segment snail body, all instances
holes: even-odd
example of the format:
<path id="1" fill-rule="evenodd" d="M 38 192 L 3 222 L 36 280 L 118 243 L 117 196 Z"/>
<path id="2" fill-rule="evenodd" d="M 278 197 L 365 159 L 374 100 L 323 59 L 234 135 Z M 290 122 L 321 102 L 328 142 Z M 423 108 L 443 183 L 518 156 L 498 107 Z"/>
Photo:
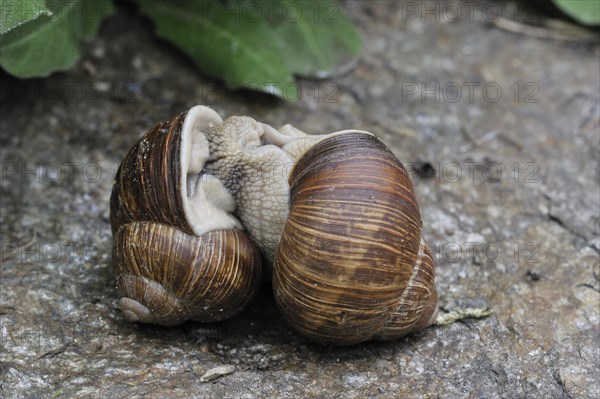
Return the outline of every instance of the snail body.
<path id="1" fill-rule="evenodd" d="M 407 172 L 391 151 L 373 135 L 364 131 L 348 130 L 319 136 L 309 135 L 288 125 L 278 130 L 247 117 L 231 117 L 224 121 L 210 108 L 197 106 L 149 131 L 128 154 L 119 169 L 111 200 L 111 220 L 115 244 L 113 255 L 121 306 L 129 320 L 173 325 L 185 320 L 214 321 L 233 315 L 244 307 L 256 291 L 261 275 L 272 276 L 275 299 L 286 320 L 296 329 L 313 340 L 334 345 L 347 345 L 373 339 L 384 340 L 394 339 L 432 324 L 437 312 L 437 293 L 435 288 L 433 259 L 421 235 L 420 213 Z M 221 239 L 235 244 L 221 244 Z"/>

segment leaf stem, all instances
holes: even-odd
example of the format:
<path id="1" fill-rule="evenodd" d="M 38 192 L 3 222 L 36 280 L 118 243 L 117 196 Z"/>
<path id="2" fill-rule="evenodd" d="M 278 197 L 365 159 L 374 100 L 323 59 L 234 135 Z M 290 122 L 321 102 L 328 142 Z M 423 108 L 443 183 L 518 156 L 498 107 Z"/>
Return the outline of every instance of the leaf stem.
<path id="1" fill-rule="evenodd" d="M 442 315 L 438 315 L 434 323 L 435 326 L 442 326 L 450 324 L 464 319 L 471 318 L 477 318 L 475 319 L 485 318 L 493 314 L 493 310 L 490 308 L 466 308 L 454 310 Z"/>

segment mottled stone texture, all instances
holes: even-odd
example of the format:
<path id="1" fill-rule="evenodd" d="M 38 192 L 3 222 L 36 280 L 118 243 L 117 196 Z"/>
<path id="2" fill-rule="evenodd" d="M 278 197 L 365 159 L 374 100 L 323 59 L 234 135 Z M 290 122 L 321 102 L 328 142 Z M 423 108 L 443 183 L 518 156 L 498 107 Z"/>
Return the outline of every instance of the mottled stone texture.
<path id="1" fill-rule="evenodd" d="M 1 227 L 2 263 L 0 267 L 0 398 L 75 397 L 204 397 L 241 398 L 267 397 L 364 398 L 596 398 L 600 396 L 599 201 L 599 44 L 545 40 L 502 30 L 488 23 L 482 11 L 487 3 L 462 8 L 460 17 L 438 4 L 439 16 L 425 14 L 420 2 L 348 2 L 343 4 L 363 33 L 364 49 L 356 69 L 328 81 L 301 81 L 302 98 L 288 104 L 260 94 L 225 91 L 218 82 L 200 75 L 182 55 L 165 43 L 153 38 L 151 25 L 127 8 L 103 25 L 99 38 L 86 46 L 83 59 L 73 70 L 43 79 L 21 81 L 1 75 Z M 423 216 L 424 234 L 438 261 L 438 288 L 443 309 L 472 306 L 493 306 L 494 317 L 428 329 L 395 342 L 330 348 L 310 343 L 287 326 L 275 307 L 268 283 L 247 311 L 229 322 L 213 328 L 191 323 L 169 328 L 128 324 L 118 308 L 110 258 L 109 194 L 118 163 L 145 129 L 198 103 L 210 105 L 223 115 L 244 114 L 278 126 L 288 121 L 304 131 L 324 133 L 344 128 L 366 129 L 378 135 L 410 169 Z"/>

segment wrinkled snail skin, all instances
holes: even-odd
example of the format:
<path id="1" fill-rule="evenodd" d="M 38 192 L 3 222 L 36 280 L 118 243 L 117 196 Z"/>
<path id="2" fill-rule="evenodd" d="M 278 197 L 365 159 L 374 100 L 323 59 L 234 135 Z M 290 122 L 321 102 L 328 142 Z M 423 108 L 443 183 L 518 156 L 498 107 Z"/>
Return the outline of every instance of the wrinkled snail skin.
<path id="1" fill-rule="evenodd" d="M 266 266 L 270 269 L 275 251 L 279 241 L 288 210 L 289 186 L 287 180 L 289 171 L 295 160 L 285 151 L 274 145 L 264 145 L 265 135 L 265 126 L 248 117 L 230 117 L 222 124 L 211 128 L 207 135 L 210 145 L 210 155 L 205 167 L 205 172 L 216 177 L 236 199 L 235 213 L 264 256 Z"/>
<path id="2" fill-rule="evenodd" d="M 244 308 L 256 294 L 261 278 L 261 262 L 258 250 L 231 213 L 235 207 L 234 199 L 215 177 L 201 175 L 203 164 L 208 156 L 208 144 L 201 132 L 222 121 L 215 112 L 203 107 L 195 110 L 193 119 L 184 113 L 158 125 L 146 133 L 127 154 L 117 173 L 111 197 L 111 225 L 114 239 L 113 262 L 120 299 L 119 304 L 126 317 L 132 321 L 169 325 L 177 324 L 189 319 L 204 322 L 218 321 L 232 316 Z"/>
<path id="3" fill-rule="evenodd" d="M 290 177 L 290 212 L 275 259 L 273 283 L 275 297 L 279 308 L 292 326 L 313 340 L 334 345 L 348 345 L 372 339 L 386 340 L 394 339 L 431 324 L 437 308 L 437 295 L 434 283 L 434 265 L 429 251 L 421 236 L 421 220 L 412 185 L 405 168 L 377 138 L 363 132 L 348 132 L 320 140 L 299 160 Z"/>
<path id="4" fill-rule="evenodd" d="M 370 340 L 392 340 L 432 324 L 437 312 L 437 294 L 434 281 L 435 268 L 431 254 L 421 235 L 421 219 L 412 184 L 405 169 L 389 149 L 369 132 L 350 130 L 323 135 L 308 135 L 288 124 L 278 129 L 243 116 L 223 120 L 210 108 L 197 106 L 148 131 L 125 157 L 117 173 L 111 198 L 111 224 L 114 240 L 113 260 L 122 310 L 129 320 L 161 324 L 176 324 L 186 320 L 213 321 L 232 316 L 245 306 L 256 292 L 262 276 L 272 277 L 276 304 L 292 326 L 312 340 L 335 345 L 347 345 Z"/>

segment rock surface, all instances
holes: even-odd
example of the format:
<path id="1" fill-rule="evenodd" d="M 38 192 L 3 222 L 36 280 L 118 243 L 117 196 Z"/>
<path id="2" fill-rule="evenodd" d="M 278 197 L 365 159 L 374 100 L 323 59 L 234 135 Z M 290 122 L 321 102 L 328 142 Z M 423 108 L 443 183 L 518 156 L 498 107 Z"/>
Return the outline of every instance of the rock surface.
<path id="1" fill-rule="evenodd" d="M 364 398 L 600 398 L 600 249 L 599 220 L 600 89 L 598 44 L 554 41 L 502 30 L 489 23 L 484 2 L 475 7 L 451 1 L 465 12 L 461 16 L 439 5 L 438 16 L 425 14 L 420 2 L 345 2 L 347 11 L 361 29 L 365 43 L 360 61 L 353 71 L 329 81 L 301 81 L 302 98 L 289 104 L 255 93 L 225 91 L 218 82 L 202 77 L 180 53 L 153 37 L 151 25 L 126 9 L 105 23 L 98 38 L 87 46 L 83 59 L 74 70 L 41 80 L 18 81 L 2 74 L 0 141 L 1 145 L 0 398 L 79 397 Z M 118 307 L 111 267 L 108 203 L 113 177 L 122 156 L 146 128 L 196 104 L 212 105 L 222 116 L 248 115 L 277 127 L 288 122 L 305 131 L 323 133 L 350 127 L 368 130 L 379 136 L 411 170 L 423 217 L 424 234 L 437 258 L 437 282 L 443 309 L 492 306 L 495 316 L 432 328 L 397 341 L 331 349 L 309 342 L 288 327 L 276 308 L 267 283 L 251 307 L 234 319 L 215 327 L 191 323 L 169 328 L 127 323 Z"/>

